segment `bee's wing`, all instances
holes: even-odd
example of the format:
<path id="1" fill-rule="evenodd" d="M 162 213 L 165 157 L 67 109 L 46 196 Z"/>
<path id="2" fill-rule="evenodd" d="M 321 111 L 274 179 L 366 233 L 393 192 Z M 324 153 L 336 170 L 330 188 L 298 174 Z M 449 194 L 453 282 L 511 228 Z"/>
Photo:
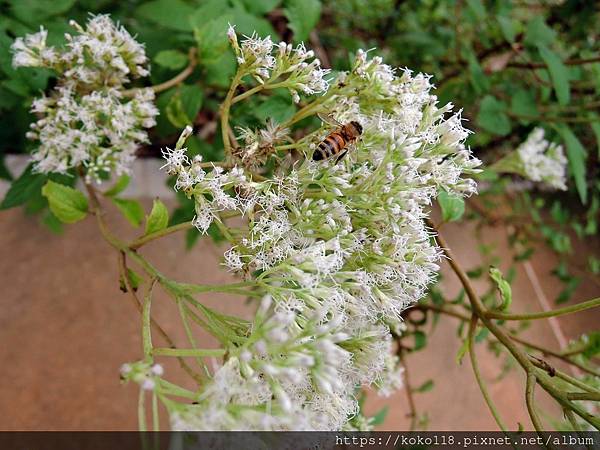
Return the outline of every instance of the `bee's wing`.
<path id="1" fill-rule="evenodd" d="M 343 125 L 334 118 L 331 114 L 325 115 L 318 113 L 318 117 L 324 122 L 337 127 L 342 127 Z"/>

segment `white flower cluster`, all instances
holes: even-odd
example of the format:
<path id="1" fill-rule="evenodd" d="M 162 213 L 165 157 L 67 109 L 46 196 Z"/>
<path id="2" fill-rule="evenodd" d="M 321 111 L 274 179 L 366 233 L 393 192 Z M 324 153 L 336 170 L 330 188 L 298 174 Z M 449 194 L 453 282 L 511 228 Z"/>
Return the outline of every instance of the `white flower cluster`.
<path id="1" fill-rule="evenodd" d="M 309 95 L 325 92 L 328 88 L 328 82 L 325 78 L 331 70 L 321 68 L 319 59 L 315 58 L 312 50 L 307 51 L 303 43 L 294 48 L 285 42 L 274 44 L 269 36 L 263 39 L 254 34 L 244 39 L 239 44 L 234 28 L 230 26 L 227 33 L 237 58 L 240 73 L 250 73 L 259 83 L 263 84 L 270 80 L 275 80 L 285 75 L 285 80 L 278 83 L 279 87 L 284 87 L 288 89 L 296 103 L 300 101 L 299 92 Z"/>
<path id="2" fill-rule="evenodd" d="M 149 140 L 145 129 L 154 126 L 158 111 L 153 102 L 155 94 L 150 90 L 139 90 L 132 99 L 125 98 L 122 93 L 124 86 L 130 79 L 148 75 L 147 62 L 143 46 L 134 40 L 125 29 L 116 25 L 105 15 L 90 17 L 85 30 L 75 23 L 71 24 L 79 31 L 76 36 L 67 35 L 67 46 L 61 49 L 46 46 L 47 31 L 43 30 L 33 35 L 16 39 L 12 47 L 14 54 L 13 62 L 14 66 L 43 67 L 53 69 L 59 77 L 57 86 L 49 95 L 34 100 L 31 111 L 43 117 L 32 125 L 28 137 L 39 142 L 39 147 L 33 156 L 36 170 L 42 172 L 65 172 L 69 169 L 81 165 L 86 167 L 87 176 L 100 181 L 102 176 L 113 170 L 120 174 L 128 172 L 137 147 Z"/>
<path id="3" fill-rule="evenodd" d="M 567 161 L 562 146 L 546 140 L 544 129 L 540 128 L 535 128 L 521 145 L 516 149 L 522 164 L 522 175 L 536 182 L 543 182 L 556 189 L 566 190 L 566 173 Z"/>
<path id="4" fill-rule="evenodd" d="M 424 223 L 430 204 L 440 190 L 468 195 L 476 191 L 475 183 L 462 175 L 475 172 L 479 163 L 462 144 L 468 133 L 461 125 L 460 113 L 447 116 L 453 106 L 438 107 L 428 77 L 405 70 L 399 75 L 377 57 L 370 60 L 360 51 L 352 71 L 339 77 L 321 103 L 341 122 L 356 120 L 364 127 L 363 136 L 337 165 L 333 161 L 313 162 L 310 157 L 317 143 L 332 130 L 325 126 L 297 144 L 308 156 L 283 177 L 257 182 L 245 177 L 240 169 L 204 171 L 195 161 L 189 162 L 183 149 L 165 152 L 167 170 L 177 176 L 176 188 L 183 190 L 196 201 L 196 227 L 204 232 L 223 210 L 242 212 L 248 219 L 248 232 L 228 237 L 232 247 L 225 253 L 225 262 L 231 270 L 249 273 L 265 295 L 252 323 L 250 334 L 237 335 L 221 368 L 216 371 L 195 404 L 171 408 L 172 426 L 176 429 L 336 430 L 353 427 L 348 421 L 359 413 L 354 393 L 359 385 L 374 384 L 385 395 L 400 386 L 398 360 L 392 353 L 391 330 L 401 330 L 401 312 L 424 296 L 428 284 L 436 277 L 440 253 Z"/>

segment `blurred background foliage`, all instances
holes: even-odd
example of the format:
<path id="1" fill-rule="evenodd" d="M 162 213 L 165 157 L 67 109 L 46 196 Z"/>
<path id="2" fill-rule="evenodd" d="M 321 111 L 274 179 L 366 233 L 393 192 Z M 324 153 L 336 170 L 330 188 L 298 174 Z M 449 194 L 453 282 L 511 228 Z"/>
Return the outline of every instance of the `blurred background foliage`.
<path id="1" fill-rule="evenodd" d="M 598 31 L 600 8 L 597 2 L 578 0 L 555 1 L 546 0 L 208 0 L 0 0 L 0 178 L 12 178 L 3 161 L 7 154 L 29 153 L 31 146 L 24 136 L 34 118 L 29 111 L 32 99 L 55 84 L 51 73 L 44 70 L 14 70 L 11 65 L 10 45 L 16 37 L 37 31 L 41 24 L 49 30 L 49 45 L 65 44 L 63 34 L 70 31 L 69 18 L 83 24 L 89 14 L 109 13 L 144 44 L 152 64 L 152 76 L 136 85 L 157 85 L 187 72 L 182 82 L 158 94 L 156 102 L 160 110 L 157 126 L 151 131 L 151 143 L 139 150 L 140 157 L 160 157 L 160 148 L 173 145 L 182 127 L 193 122 L 196 134 L 189 140 L 190 154 L 201 154 L 208 161 L 224 159 L 217 117 L 219 108 L 237 66 L 226 37 L 227 23 L 235 24 L 239 34 L 271 35 L 274 41 L 305 42 L 332 71 L 349 70 L 352 57 L 358 49 L 372 49 L 391 65 L 431 74 L 441 104 L 451 101 L 462 111 L 472 134 L 468 142 L 475 154 L 489 166 L 516 148 L 536 126 L 544 128 L 550 140 L 564 145 L 568 160 L 568 191 L 553 191 L 514 176 L 500 176 L 489 170 L 479 175 L 480 195 L 464 203 L 443 195 L 439 197 L 443 221 L 474 220 L 478 231 L 487 226 L 505 225 L 513 252 L 513 261 L 500 261 L 493 245 L 482 240 L 479 249 L 483 263 L 468 272 L 470 279 L 488 279 L 489 289 L 482 298 L 488 306 L 497 302 L 496 293 L 499 288 L 504 302 L 510 301 L 510 283 L 516 274 L 515 265 L 530 258 L 542 242 L 559 256 L 553 273 L 564 285 L 555 303 L 567 302 L 583 278 L 600 287 L 598 223 L 600 207 L 600 46 Z M 281 123 L 297 110 L 288 94 L 276 91 L 269 95 L 256 96 L 234 108 L 232 124 L 262 128 L 270 117 Z M 467 305 L 464 290 L 455 298 L 446 298 L 435 286 L 429 295 L 433 309 L 411 311 L 399 350 L 420 351 L 427 343 L 426 323 L 437 323 L 436 307 Z M 43 212 L 44 221 L 53 229 L 60 228 L 39 191 L 48 177 L 26 171 L 18 177 L 0 208 L 24 205 L 29 212 Z M 571 357 L 583 368 L 600 352 L 600 333 L 592 333 L 571 344 Z M 183 194 L 170 220 L 172 225 L 192 219 L 193 209 Z M 489 338 L 486 327 L 474 337 L 476 342 L 486 341 L 498 353 L 498 343 Z M 311 118 L 294 125 L 297 132 L 315 124 Z M 200 237 L 194 229 L 187 234 L 188 248 Z M 434 387 L 432 379 L 412 391 L 421 393 Z M 457 332 L 467 342 L 465 321 Z M 504 274 L 487 270 L 503 263 Z M 584 256 L 575 250 L 582 247 L 593 250 Z M 210 229 L 211 238 L 219 240 L 219 231 Z M 467 348 L 463 346 L 456 359 L 462 359 Z M 425 416 L 413 418 L 424 424 Z M 521 323 L 515 333 L 527 326 Z M 138 217 L 144 212 L 136 207 Z"/>

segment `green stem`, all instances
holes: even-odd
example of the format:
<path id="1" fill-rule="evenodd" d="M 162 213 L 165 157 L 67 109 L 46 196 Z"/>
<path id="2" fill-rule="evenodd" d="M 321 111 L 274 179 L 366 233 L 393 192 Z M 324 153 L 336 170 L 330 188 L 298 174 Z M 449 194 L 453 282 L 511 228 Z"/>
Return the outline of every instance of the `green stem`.
<path id="1" fill-rule="evenodd" d="M 151 352 L 156 356 L 161 356 L 184 357 L 217 357 L 222 356 L 226 353 L 226 349 L 185 349 L 175 348 L 177 349 L 169 348 L 156 348 Z"/>
<path id="2" fill-rule="evenodd" d="M 145 390 L 140 387 L 139 391 L 138 406 L 138 425 L 139 431 L 143 432 L 147 431 L 146 421 L 145 400 Z"/>
<path id="3" fill-rule="evenodd" d="M 600 401 L 600 392 L 569 392 L 566 397 L 570 400 L 581 400 L 596 401 L 596 402 Z"/>
<path id="4" fill-rule="evenodd" d="M 146 361 L 152 362 L 152 350 L 151 327 L 151 302 L 152 292 L 156 279 L 152 279 L 150 283 L 148 290 L 144 299 L 142 317 L 142 334 L 143 350 Z"/>
<path id="5" fill-rule="evenodd" d="M 536 313 L 514 314 L 503 313 L 495 311 L 486 311 L 486 317 L 495 319 L 506 320 L 533 320 L 565 315 L 582 311 L 600 306 L 600 297 L 598 297 L 584 302 L 558 309 Z"/>
<path id="6" fill-rule="evenodd" d="M 235 75 L 232 82 L 225 99 L 220 108 L 221 124 L 221 131 L 224 148 L 224 152 L 227 158 L 231 155 L 231 144 L 229 136 L 229 129 L 230 131 L 229 122 L 230 110 L 235 92 L 241 81 L 242 73 L 238 70 Z"/>
<path id="7" fill-rule="evenodd" d="M 543 425 L 536 411 L 535 406 L 534 394 L 536 383 L 536 376 L 532 373 L 527 373 L 526 398 L 526 403 L 529 414 L 533 425 L 538 434 L 542 433 L 544 430 Z"/>
<path id="8" fill-rule="evenodd" d="M 186 230 L 193 228 L 192 222 L 185 222 L 180 224 L 179 224 L 168 227 L 161 230 L 141 237 L 135 240 L 129 244 L 129 248 L 133 250 L 138 249 L 147 243 L 170 234 Z"/>
<path id="9" fill-rule="evenodd" d="M 468 338 L 468 350 L 471 363 L 475 377 L 485 401 L 496 422 L 502 431 L 506 433 L 506 428 L 498 411 L 488 391 L 479 369 L 477 358 L 475 352 L 475 342 L 474 338 L 478 319 L 476 315 L 472 315 L 470 322 Z"/>
<path id="10" fill-rule="evenodd" d="M 153 431 L 156 432 L 160 431 L 160 427 L 158 409 L 157 395 L 155 391 L 154 390 L 152 397 L 152 407 L 153 427 Z"/>

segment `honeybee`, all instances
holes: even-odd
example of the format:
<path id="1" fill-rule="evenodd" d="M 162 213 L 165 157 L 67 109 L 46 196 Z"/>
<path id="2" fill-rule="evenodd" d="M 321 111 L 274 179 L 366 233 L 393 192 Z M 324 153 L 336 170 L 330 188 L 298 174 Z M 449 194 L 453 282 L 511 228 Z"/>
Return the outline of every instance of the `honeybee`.
<path id="1" fill-rule="evenodd" d="M 362 125 L 356 121 L 352 121 L 346 124 L 341 124 L 330 116 L 325 117 L 320 115 L 320 119 L 337 127 L 337 129 L 329 134 L 317 147 L 313 154 L 313 160 L 318 161 L 328 159 L 336 155 L 336 163 L 346 155 L 348 150 L 348 146 L 356 141 L 362 133 L 363 129 Z"/>

